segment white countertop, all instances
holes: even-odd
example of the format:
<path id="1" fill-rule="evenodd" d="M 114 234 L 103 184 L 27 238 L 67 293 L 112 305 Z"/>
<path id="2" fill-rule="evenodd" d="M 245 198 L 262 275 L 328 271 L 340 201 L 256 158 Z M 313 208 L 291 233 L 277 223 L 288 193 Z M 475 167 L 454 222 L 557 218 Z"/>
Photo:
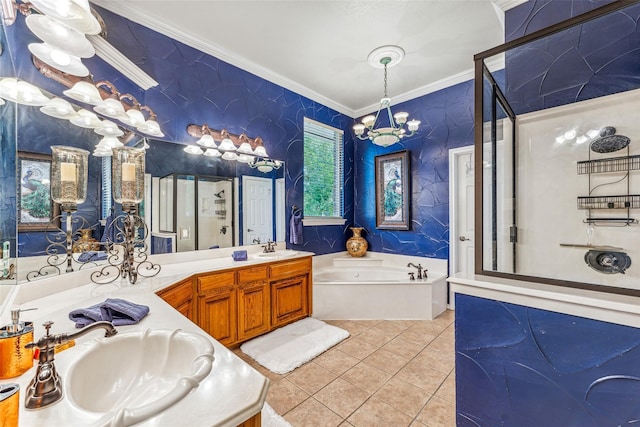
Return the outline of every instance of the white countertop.
<path id="1" fill-rule="evenodd" d="M 69 320 L 68 313 L 74 309 L 88 307 L 113 296 L 150 307 L 150 313 L 137 324 L 117 327 L 119 334 L 148 329 L 181 329 L 185 331 L 199 333 L 211 340 L 214 346 L 214 363 L 210 374 L 183 399 L 172 407 L 140 424 L 147 426 L 235 426 L 260 412 L 264 403 L 269 383 L 268 379 L 255 370 L 158 297 L 155 292 L 193 274 L 223 269 L 277 261 L 285 259 L 264 259 L 251 254 L 248 261 L 234 262 L 229 257 L 201 259 L 211 255 L 205 251 L 186 260 L 184 255 L 174 253 L 175 264 L 167 264 L 172 257 L 166 255 L 161 258 L 163 262 L 161 273 L 157 277 L 140 279 L 135 285 L 130 285 L 126 279 L 119 279 L 113 283 L 105 285 L 97 285 L 90 282 L 89 277 L 91 270 L 75 272 L 18 285 L 7 297 L 0 316 L 3 325 L 9 323 L 10 308 L 18 306 L 25 308 L 38 307 L 37 311 L 23 313 L 21 320 L 34 322 L 34 340 L 44 335 L 43 322 L 50 320 L 55 322 L 51 330 L 52 334 L 76 332 L 73 321 Z M 48 408 L 33 411 L 24 409 L 24 393 L 37 368 L 35 366 L 20 377 L 0 381 L 0 383 L 18 383 L 20 387 L 20 408 L 19 421 L 21 426 L 89 426 L 101 416 L 75 407 L 66 397 Z M 93 340 L 108 340 L 101 329 L 76 339 L 76 346 L 55 355 L 55 362 L 64 390 L 67 369 L 71 362 L 88 351 Z M 314 255 L 307 251 L 285 258 L 292 259 Z"/>
<path id="2" fill-rule="evenodd" d="M 462 274 L 458 273 L 448 278 L 452 292 L 490 299 L 593 319 L 640 328 L 640 298 L 631 296 L 531 282 L 486 276 Z"/>

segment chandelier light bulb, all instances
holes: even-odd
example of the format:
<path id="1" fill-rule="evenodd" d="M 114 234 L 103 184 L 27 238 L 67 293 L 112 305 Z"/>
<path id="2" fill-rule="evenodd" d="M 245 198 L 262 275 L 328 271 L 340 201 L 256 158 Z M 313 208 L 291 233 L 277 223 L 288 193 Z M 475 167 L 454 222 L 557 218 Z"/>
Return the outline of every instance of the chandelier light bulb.
<path id="1" fill-rule="evenodd" d="M 365 128 L 364 124 L 357 124 L 353 126 L 353 129 L 355 133 L 357 136 L 361 136 L 364 132 Z"/>
<path id="2" fill-rule="evenodd" d="M 362 120 L 362 123 L 365 127 L 370 128 L 374 125 L 376 117 L 372 115 L 367 115 L 369 116 L 365 116 Z"/>
<path id="3" fill-rule="evenodd" d="M 398 125 L 402 125 L 406 123 L 409 114 L 405 112 L 399 112 L 393 115 L 396 122 Z"/>
<path id="4" fill-rule="evenodd" d="M 421 122 L 418 120 L 412 120 L 406 123 L 409 131 L 412 132 L 413 132 L 417 131 Z"/>

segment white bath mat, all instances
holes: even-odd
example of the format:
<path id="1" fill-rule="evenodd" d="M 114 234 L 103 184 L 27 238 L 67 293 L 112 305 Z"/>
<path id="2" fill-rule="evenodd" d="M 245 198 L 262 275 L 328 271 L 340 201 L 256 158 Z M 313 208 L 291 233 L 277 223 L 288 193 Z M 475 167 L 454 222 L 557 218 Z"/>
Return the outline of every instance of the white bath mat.
<path id="1" fill-rule="evenodd" d="M 348 337 L 349 333 L 342 329 L 313 318 L 305 318 L 247 342 L 240 347 L 243 352 L 271 371 L 280 374 L 289 372 L 302 365 Z"/>
<path id="2" fill-rule="evenodd" d="M 263 408 L 261 412 L 261 422 L 263 427 L 293 427 L 283 417 L 276 413 L 274 409 L 267 403 L 265 401 Z"/>

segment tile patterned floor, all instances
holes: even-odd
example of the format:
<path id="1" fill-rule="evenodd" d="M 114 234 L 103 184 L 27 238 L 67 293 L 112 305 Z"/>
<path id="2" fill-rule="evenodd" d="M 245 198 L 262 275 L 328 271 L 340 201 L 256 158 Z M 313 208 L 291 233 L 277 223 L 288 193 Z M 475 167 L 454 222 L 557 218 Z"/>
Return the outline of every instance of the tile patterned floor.
<path id="1" fill-rule="evenodd" d="M 432 321 L 360 321 L 352 320 L 327 322 L 350 331 L 349 338 L 306 364 L 285 375 L 279 375 L 266 370 L 237 349 L 235 353 L 272 380 L 266 401 L 294 427 L 377 427 L 455 427 L 454 311 L 447 311 Z"/>

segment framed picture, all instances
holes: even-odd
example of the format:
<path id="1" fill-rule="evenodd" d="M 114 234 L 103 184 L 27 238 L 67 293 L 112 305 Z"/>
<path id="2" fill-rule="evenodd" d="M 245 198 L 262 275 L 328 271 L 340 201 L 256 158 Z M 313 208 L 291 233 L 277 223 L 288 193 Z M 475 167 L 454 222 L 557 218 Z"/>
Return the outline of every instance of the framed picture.
<path id="1" fill-rule="evenodd" d="M 58 204 L 52 202 L 50 190 L 51 166 L 51 155 L 34 153 L 18 152 L 17 175 L 18 231 L 45 231 L 54 219 L 59 219 L 60 209 Z"/>
<path id="2" fill-rule="evenodd" d="M 410 162 L 409 151 L 406 150 L 398 152 L 375 157 L 376 218 L 376 227 L 380 229 L 407 230 L 410 228 L 410 197 L 411 192 L 410 188 L 409 169 Z"/>

